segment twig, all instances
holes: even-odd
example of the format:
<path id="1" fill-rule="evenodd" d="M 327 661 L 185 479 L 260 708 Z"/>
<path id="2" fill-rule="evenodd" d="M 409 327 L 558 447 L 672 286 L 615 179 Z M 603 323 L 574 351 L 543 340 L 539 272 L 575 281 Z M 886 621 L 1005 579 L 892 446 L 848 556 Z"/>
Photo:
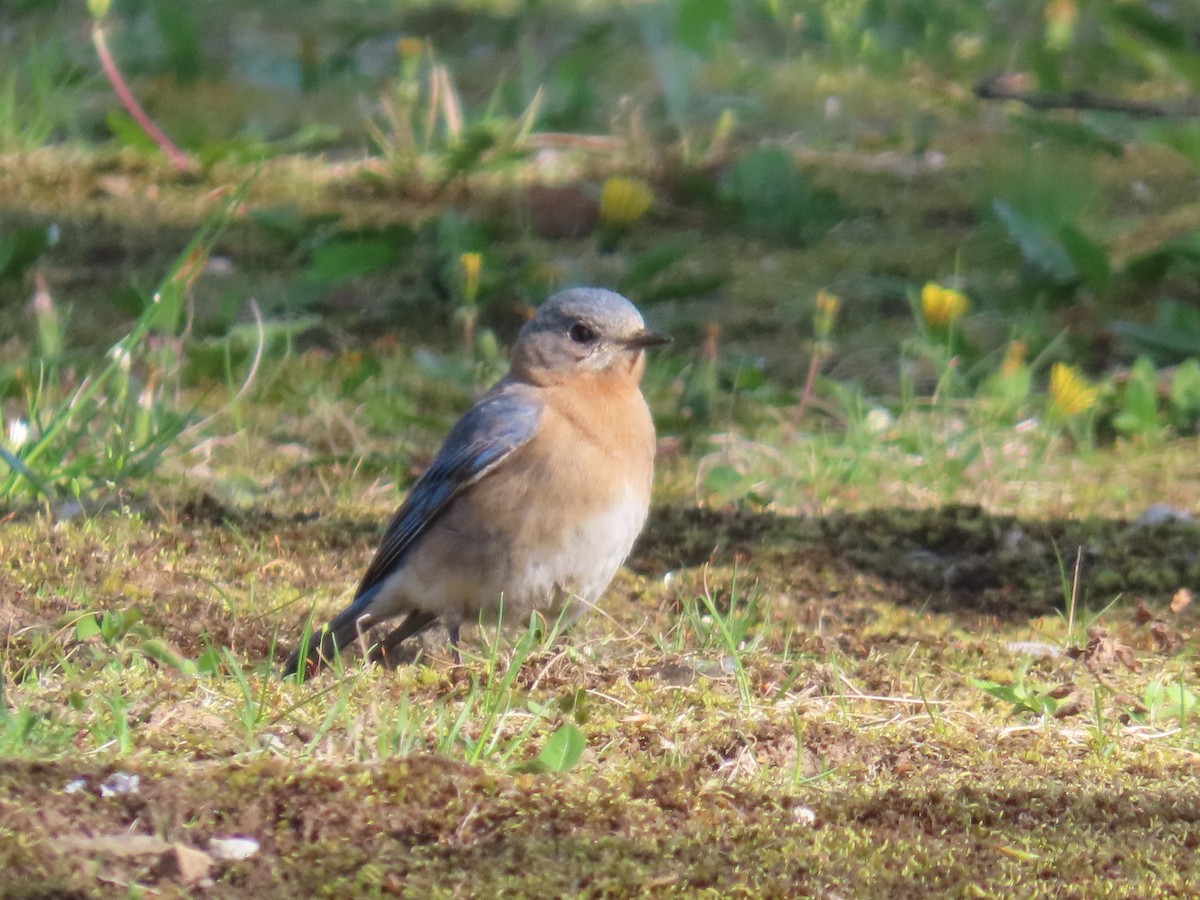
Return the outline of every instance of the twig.
<path id="1" fill-rule="evenodd" d="M 250 298 L 248 304 L 255 321 L 257 335 L 257 339 L 254 356 L 248 373 L 241 386 L 232 399 L 220 409 L 208 416 L 184 429 L 179 436 L 197 432 L 214 420 L 219 415 L 234 406 L 242 400 L 253 384 L 264 356 L 266 339 L 264 321 L 259 306 L 254 298 Z"/>
<path id="2" fill-rule="evenodd" d="M 103 26 L 97 20 L 92 27 L 92 39 L 105 74 L 125 108 L 133 119 L 167 156 L 178 171 L 188 173 L 196 172 L 196 164 L 189 156 L 179 149 L 163 131 L 153 121 L 135 97 L 123 77 L 108 46 Z"/>
<path id="3" fill-rule="evenodd" d="M 1031 108 L 1044 110 L 1057 109 L 1088 110 L 1120 113 L 1136 118 L 1191 118 L 1200 117 L 1200 99 L 1192 98 L 1176 103 L 1152 103 L 1098 95 L 1086 90 L 1079 90 L 1064 92 L 1046 92 L 1024 91 L 1009 84 L 1010 76 L 1000 74 L 983 78 L 975 85 L 974 92 L 980 99 L 1015 100 Z"/>
<path id="4" fill-rule="evenodd" d="M 1074 632 L 1080 575 L 1082 560 L 1082 546 L 1078 546 L 1072 581 L 1068 615 L 1067 638 L 1069 641 Z"/>
<path id="5" fill-rule="evenodd" d="M 793 414 L 793 426 L 798 427 L 810 403 L 815 382 L 825 355 L 822 348 L 818 345 L 813 350 L 800 400 Z"/>

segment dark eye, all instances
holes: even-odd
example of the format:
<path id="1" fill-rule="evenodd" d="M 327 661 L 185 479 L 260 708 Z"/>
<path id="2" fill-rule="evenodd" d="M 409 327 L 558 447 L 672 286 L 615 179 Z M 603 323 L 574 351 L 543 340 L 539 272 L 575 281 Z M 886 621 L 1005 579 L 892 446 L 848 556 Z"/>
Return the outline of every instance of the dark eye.
<path id="1" fill-rule="evenodd" d="M 593 342 L 597 339 L 597 335 L 593 328 L 581 322 L 573 324 L 568 333 L 571 340 L 580 344 L 588 344 Z"/>

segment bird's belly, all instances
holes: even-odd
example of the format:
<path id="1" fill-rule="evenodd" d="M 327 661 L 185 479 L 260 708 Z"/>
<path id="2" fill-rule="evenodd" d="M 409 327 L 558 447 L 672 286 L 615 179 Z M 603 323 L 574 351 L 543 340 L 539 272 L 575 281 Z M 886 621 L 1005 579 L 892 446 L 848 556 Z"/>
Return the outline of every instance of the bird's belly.
<path id="1" fill-rule="evenodd" d="M 476 509 L 446 516 L 429 533 L 389 588 L 403 607 L 436 613 L 448 624 L 503 618 L 509 622 L 525 620 L 535 610 L 553 619 L 564 613 L 572 621 L 596 603 L 628 554 L 647 516 L 648 500 L 638 491 L 628 491 L 599 511 L 583 518 L 569 517 L 556 509 L 539 513 L 519 511 L 522 520 L 520 528 L 501 529 L 484 524 Z"/>
<path id="2" fill-rule="evenodd" d="M 555 617 L 567 609 L 568 620 L 573 620 L 596 604 L 630 551 L 647 515 L 648 502 L 631 491 L 601 512 L 573 525 L 564 524 L 559 530 L 550 529 L 540 551 L 531 551 L 518 558 L 510 576 L 510 589 L 516 613 L 525 618 L 534 609 Z"/>

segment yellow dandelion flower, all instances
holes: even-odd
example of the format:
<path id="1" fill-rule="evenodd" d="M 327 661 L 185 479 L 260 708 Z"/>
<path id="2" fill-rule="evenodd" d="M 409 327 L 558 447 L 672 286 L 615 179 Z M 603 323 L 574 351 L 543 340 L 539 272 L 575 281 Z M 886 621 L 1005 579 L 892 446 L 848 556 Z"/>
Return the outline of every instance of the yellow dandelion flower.
<path id="1" fill-rule="evenodd" d="M 653 204 L 653 193 L 645 182 L 638 179 L 619 176 L 613 176 L 606 181 L 602 189 L 600 201 L 600 219 L 607 226 L 617 228 L 628 227 L 642 218 L 650 209 Z"/>
<path id="2" fill-rule="evenodd" d="M 404 58 L 410 58 L 419 56 L 422 52 L 424 43 L 422 39 L 417 37 L 409 36 L 400 39 L 397 43 L 397 50 L 400 56 Z"/>
<path id="3" fill-rule="evenodd" d="M 1097 400 L 1098 392 L 1075 367 L 1056 362 L 1051 368 L 1049 393 L 1050 397 L 1049 412 L 1059 418 L 1068 418 L 1079 414 L 1093 407 Z"/>
<path id="4" fill-rule="evenodd" d="M 1027 352 L 1027 343 L 1023 340 L 1014 340 L 1007 347 L 1001 368 L 1001 374 L 1005 376 L 1015 375 L 1024 365 Z"/>
<path id="5" fill-rule="evenodd" d="M 970 307 L 969 298 L 962 292 L 930 282 L 925 285 L 921 293 L 922 312 L 927 325 L 932 328 L 943 328 L 954 323 L 968 312 Z"/>
<path id="6" fill-rule="evenodd" d="M 1045 11 L 1046 26 L 1045 43 L 1050 50 L 1060 52 L 1068 48 L 1073 39 L 1077 22 L 1079 17 L 1079 9 L 1075 0 L 1052 0 L 1047 5 Z"/>
<path id="7" fill-rule="evenodd" d="M 464 298 L 469 304 L 474 302 L 478 294 L 483 257 L 481 253 L 475 252 L 466 252 L 461 254 L 459 260 L 462 273 Z"/>
<path id="8" fill-rule="evenodd" d="M 411 36 L 400 39 L 397 43 L 397 50 L 401 63 L 401 71 L 404 79 L 410 81 L 416 77 L 424 49 L 424 41 L 420 38 Z"/>
<path id="9" fill-rule="evenodd" d="M 842 303 L 841 298 L 830 292 L 822 290 L 818 292 L 814 302 L 814 330 L 818 339 L 823 340 L 827 339 L 831 333 Z"/>

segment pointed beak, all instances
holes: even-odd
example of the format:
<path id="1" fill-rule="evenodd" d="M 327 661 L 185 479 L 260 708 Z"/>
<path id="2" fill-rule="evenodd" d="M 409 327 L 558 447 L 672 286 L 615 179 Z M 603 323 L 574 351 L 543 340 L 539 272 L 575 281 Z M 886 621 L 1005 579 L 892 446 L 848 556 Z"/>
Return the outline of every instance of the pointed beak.
<path id="1" fill-rule="evenodd" d="M 628 349 L 639 350 L 665 345 L 671 342 L 672 338 L 664 334 L 644 330 L 626 339 L 623 343 Z"/>

